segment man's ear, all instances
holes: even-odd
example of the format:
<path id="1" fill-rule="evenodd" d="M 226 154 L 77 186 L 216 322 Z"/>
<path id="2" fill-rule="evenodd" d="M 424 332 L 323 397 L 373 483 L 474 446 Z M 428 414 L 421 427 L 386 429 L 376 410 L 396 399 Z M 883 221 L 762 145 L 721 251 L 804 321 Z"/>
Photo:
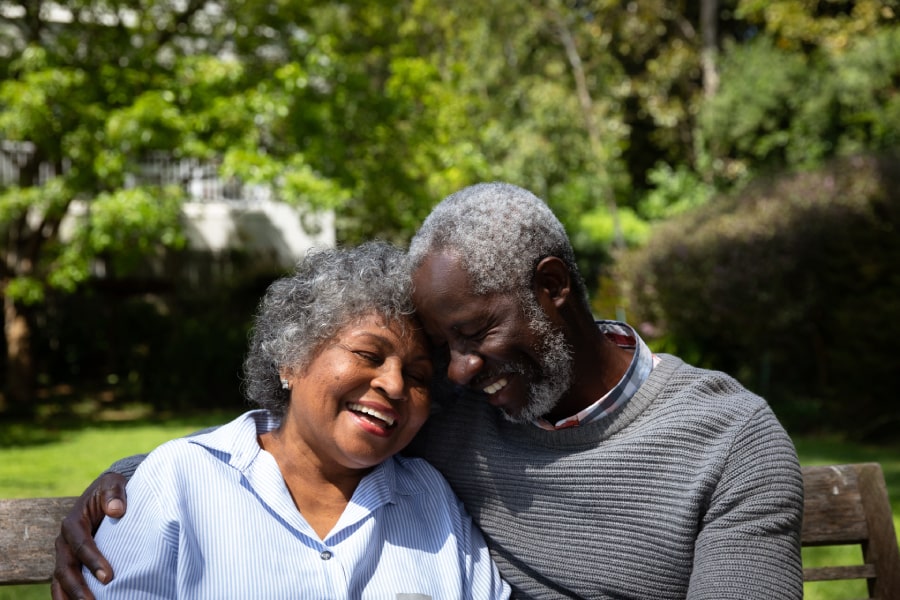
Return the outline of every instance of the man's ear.
<path id="1" fill-rule="evenodd" d="M 569 269 L 562 260 L 554 256 L 550 256 L 541 260 L 535 268 L 533 283 L 533 289 L 540 303 L 549 302 L 558 310 L 565 304 L 571 291 L 571 275 Z"/>

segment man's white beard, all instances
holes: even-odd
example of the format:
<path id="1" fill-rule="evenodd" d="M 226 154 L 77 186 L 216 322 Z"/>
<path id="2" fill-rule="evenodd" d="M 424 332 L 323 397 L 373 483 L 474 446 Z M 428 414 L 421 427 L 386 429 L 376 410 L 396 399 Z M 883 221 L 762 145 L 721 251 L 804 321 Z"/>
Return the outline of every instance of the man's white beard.
<path id="1" fill-rule="evenodd" d="M 530 296 L 523 302 L 530 328 L 542 342 L 538 351 L 540 372 L 536 373 L 520 364 L 514 365 L 514 370 L 526 377 L 530 376 L 534 379 L 529 383 L 527 403 L 517 415 L 511 415 L 503 411 L 505 418 L 513 423 L 527 423 L 545 415 L 555 408 L 564 394 L 570 389 L 573 377 L 573 352 L 563 333 L 552 324 L 533 297 Z"/>

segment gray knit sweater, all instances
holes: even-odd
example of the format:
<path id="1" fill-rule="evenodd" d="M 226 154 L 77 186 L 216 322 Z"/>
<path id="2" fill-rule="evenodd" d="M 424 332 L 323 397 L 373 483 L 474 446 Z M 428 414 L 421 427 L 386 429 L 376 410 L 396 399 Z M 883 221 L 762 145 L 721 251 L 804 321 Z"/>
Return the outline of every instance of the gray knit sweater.
<path id="1" fill-rule="evenodd" d="M 518 598 L 677 599 L 754 599 L 779 600 L 803 597 L 799 538 L 803 500 L 802 479 L 793 444 L 765 402 L 722 373 L 694 368 L 671 356 L 665 355 L 635 396 L 619 410 L 595 423 L 559 431 L 546 431 L 529 424 L 514 425 L 502 419 L 494 408 L 483 402 L 461 399 L 431 418 L 414 447 L 444 474 L 484 532 L 501 572 Z"/>

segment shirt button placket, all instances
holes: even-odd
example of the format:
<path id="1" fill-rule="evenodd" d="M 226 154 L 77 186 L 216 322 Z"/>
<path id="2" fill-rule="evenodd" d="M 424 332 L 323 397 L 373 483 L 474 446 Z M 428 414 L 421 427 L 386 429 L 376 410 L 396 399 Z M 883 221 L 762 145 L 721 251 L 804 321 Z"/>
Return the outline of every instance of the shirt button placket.
<path id="1" fill-rule="evenodd" d="M 331 600 L 351 600 L 352 595 L 350 588 L 350 580 L 349 575 L 341 561 L 332 549 L 326 547 L 320 546 L 319 551 L 321 578 L 317 586 L 324 592 L 318 596 Z"/>

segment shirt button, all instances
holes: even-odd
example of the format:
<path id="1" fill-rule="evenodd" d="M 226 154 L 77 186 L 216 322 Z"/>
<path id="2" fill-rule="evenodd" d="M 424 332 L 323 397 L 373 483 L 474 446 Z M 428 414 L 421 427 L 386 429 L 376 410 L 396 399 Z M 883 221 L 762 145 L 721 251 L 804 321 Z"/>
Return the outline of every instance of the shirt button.
<path id="1" fill-rule="evenodd" d="M 325 550 L 320 553 L 320 558 L 325 561 L 330 560 L 333 556 L 332 552 Z"/>

